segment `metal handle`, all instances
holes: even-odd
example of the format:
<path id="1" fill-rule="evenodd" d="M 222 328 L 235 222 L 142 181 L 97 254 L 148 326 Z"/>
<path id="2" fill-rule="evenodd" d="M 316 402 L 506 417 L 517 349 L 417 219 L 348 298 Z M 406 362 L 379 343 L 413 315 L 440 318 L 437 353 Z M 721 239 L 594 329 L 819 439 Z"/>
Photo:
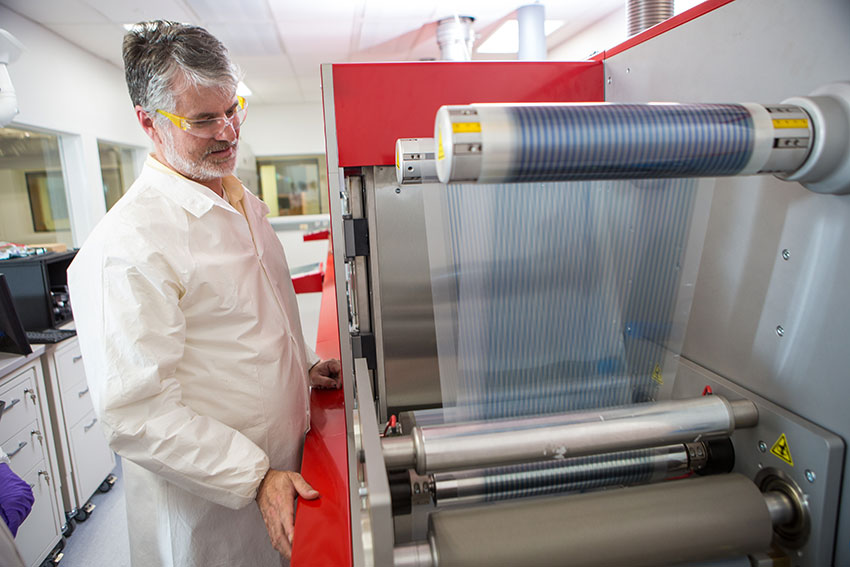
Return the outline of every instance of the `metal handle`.
<path id="1" fill-rule="evenodd" d="M 38 430 L 32 430 L 31 432 L 31 436 L 37 436 L 40 443 L 42 442 L 43 438 L 42 433 Z"/>
<path id="2" fill-rule="evenodd" d="M 9 410 L 19 403 L 21 400 L 17 398 L 11 401 L 7 406 L 5 406 L 4 412 Z"/>
<path id="3" fill-rule="evenodd" d="M 7 455 L 10 458 L 14 457 L 17 454 L 28 444 L 24 441 L 20 441 L 18 445 L 17 449 L 16 449 Z"/>
<path id="4" fill-rule="evenodd" d="M 93 418 L 92 422 L 86 426 L 84 426 L 84 431 L 86 432 L 90 430 L 97 422 L 97 418 Z"/>
<path id="5" fill-rule="evenodd" d="M 78 392 L 78 396 L 81 398 L 86 395 L 89 391 L 89 387 L 88 387 L 82 391 Z"/>
<path id="6" fill-rule="evenodd" d="M 32 390 L 28 388 L 24 390 L 24 394 L 30 396 L 32 402 L 35 403 L 36 401 L 36 396 L 34 390 Z"/>
<path id="7" fill-rule="evenodd" d="M 78 361 L 82 360 L 82 355 L 77 355 L 72 358 L 72 362 L 75 363 L 80 362 Z"/>

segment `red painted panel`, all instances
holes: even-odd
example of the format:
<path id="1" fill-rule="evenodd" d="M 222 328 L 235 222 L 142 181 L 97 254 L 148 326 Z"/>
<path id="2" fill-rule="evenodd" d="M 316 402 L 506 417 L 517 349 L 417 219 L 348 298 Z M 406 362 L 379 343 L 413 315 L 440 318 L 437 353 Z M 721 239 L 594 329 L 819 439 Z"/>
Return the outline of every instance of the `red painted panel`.
<path id="1" fill-rule="evenodd" d="M 603 67 L 600 62 L 560 62 L 475 61 L 471 62 L 423 62 L 334 64 L 333 69 L 333 95 L 335 103 L 337 141 L 340 167 L 393 165 L 396 139 L 408 137 L 433 137 L 435 115 L 440 106 L 450 104 L 526 102 L 567 102 L 600 101 L 604 100 Z"/>
<path id="2" fill-rule="evenodd" d="M 329 238 L 330 230 L 328 229 L 323 229 L 303 234 L 303 241 L 307 241 L 326 240 Z"/>
<path id="3" fill-rule="evenodd" d="M 620 44 L 593 57 L 594 60 L 599 60 L 606 59 L 675 28 L 733 1 L 735 0 L 706 0 L 706 1 L 632 37 Z"/>
<path id="4" fill-rule="evenodd" d="M 291 567 L 341 566 L 352 565 L 346 429 L 343 390 L 313 390 L 311 397 L 311 430 L 306 437 L 302 465 L 302 475 L 321 495 L 316 501 L 299 501 L 296 518 L 296 529 Z M 324 359 L 340 357 L 333 265 L 333 256 L 328 254 L 320 313 L 316 353 Z"/>
<path id="5" fill-rule="evenodd" d="M 292 281 L 295 293 L 297 294 L 304 293 L 314 293 L 323 291 L 323 274 L 319 269 L 317 271 L 292 277 Z"/>

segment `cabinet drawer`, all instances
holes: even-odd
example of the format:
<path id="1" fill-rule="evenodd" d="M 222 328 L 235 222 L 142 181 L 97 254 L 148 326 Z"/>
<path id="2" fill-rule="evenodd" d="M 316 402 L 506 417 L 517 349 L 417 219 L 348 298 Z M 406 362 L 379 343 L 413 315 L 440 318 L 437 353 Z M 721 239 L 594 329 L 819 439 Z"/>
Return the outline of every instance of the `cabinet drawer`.
<path id="1" fill-rule="evenodd" d="M 87 383 L 83 381 L 74 387 L 64 391 L 61 394 L 66 428 L 69 429 L 88 413 L 93 411 L 93 406 Z"/>
<path id="2" fill-rule="evenodd" d="M 77 386 L 80 390 L 85 389 L 85 372 L 78 341 L 74 340 L 69 345 L 58 350 L 54 353 L 58 381 L 60 390 L 64 392 Z"/>
<path id="3" fill-rule="evenodd" d="M 75 482 L 79 501 L 81 504 L 88 500 L 98 487 L 115 467 L 115 460 L 114 455 L 107 443 L 99 419 L 91 412 L 72 428 L 69 433 Z"/>
<path id="4" fill-rule="evenodd" d="M 29 368 L 7 382 L 0 389 L 0 400 L 5 401 L 5 407 L 0 424 L 0 443 L 5 447 L 8 440 L 26 425 L 39 417 L 38 400 L 35 385 L 35 372 L 34 368 Z"/>
<path id="5" fill-rule="evenodd" d="M 44 446 L 44 432 L 40 429 L 39 421 L 35 420 L 17 432 L 8 440 L 2 444 L 2 449 L 10 457 L 10 466 L 15 473 L 21 476 L 27 473 L 40 461 L 46 461 Z"/>
<path id="6" fill-rule="evenodd" d="M 59 540 L 61 531 L 61 525 L 56 510 L 56 494 L 53 489 L 53 483 L 57 481 L 50 475 L 46 474 L 47 470 L 46 463 L 42 462 L 25 477 L 21 477 L 33 488 L 34 503 L 32 510 L 20 527 L 14 540 L 26 565 L 34 565 L 47 554 Z"/>

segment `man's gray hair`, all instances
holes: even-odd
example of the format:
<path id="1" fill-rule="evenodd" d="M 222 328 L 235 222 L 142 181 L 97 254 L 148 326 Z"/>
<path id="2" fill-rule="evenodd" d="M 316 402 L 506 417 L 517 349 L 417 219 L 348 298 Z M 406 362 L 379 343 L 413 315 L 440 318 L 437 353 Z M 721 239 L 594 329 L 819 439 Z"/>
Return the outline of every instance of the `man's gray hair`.
<path id="1" fill-rule="evenodd" d="M 230 59 L 227 49 L 221 42 L 206 30 L 198 26 L 161 20 L 137 23 L 125 36 L 123 42 L 123 55 L 127 85 L 133 105 L 141 106 L 152 117 L 157 118 L 156 109 L 174 111 L 176 94 L 186 88 L 195 86 L 218 87 L 232 92 L 238 84 L 240 75 L 237 67 Z"/>

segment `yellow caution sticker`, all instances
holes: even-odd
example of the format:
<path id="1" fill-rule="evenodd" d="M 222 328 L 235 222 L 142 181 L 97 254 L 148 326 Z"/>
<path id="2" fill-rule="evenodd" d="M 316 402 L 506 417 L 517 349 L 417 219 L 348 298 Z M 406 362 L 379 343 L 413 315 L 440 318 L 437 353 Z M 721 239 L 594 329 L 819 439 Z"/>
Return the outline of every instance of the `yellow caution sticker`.
<path id="1" fill-rule="evenodd" d="M 438 161 L 445 159 L 445 154 L 443 146 L 442 133 L 441 129 L 438 129 L 438 140 L 437 157 Z"/>
<path id="2" fill-rule="evenodd" d="M 776 129 L 795 129 L 808 128 L 809 126 L 807 119 L 773 119 L 773 127 Z"/>
<path id="3" fill-rule="evenodd" d="M 655 381 L 660 385 L 663 385 L 663 378 L 661 368 L 659 364 L 656 364 L 652 373 L 651 378 Z"/>
<path id="4" fill-rule="evenodd" d="M 474 133 L 481 132 L 481 126 L 479 122 L 459 122 L 452 124 L 452 129 L 454 133 Z"/>
<path id="5" fill-rule="evenodd" d="M 399 169 L 401 168 L 400 161 L 401 163 L 400 153 L 400 149 L 398 149 L 396 153 L 396 168 Z"/>
<path id="6" fill-rule="evenodd" d="M 785 434 L 783 433 L 771 448 L 771 453 L 778 457 L 791 466 L 795 466 L 794 465 L 787 439 Z"/>

